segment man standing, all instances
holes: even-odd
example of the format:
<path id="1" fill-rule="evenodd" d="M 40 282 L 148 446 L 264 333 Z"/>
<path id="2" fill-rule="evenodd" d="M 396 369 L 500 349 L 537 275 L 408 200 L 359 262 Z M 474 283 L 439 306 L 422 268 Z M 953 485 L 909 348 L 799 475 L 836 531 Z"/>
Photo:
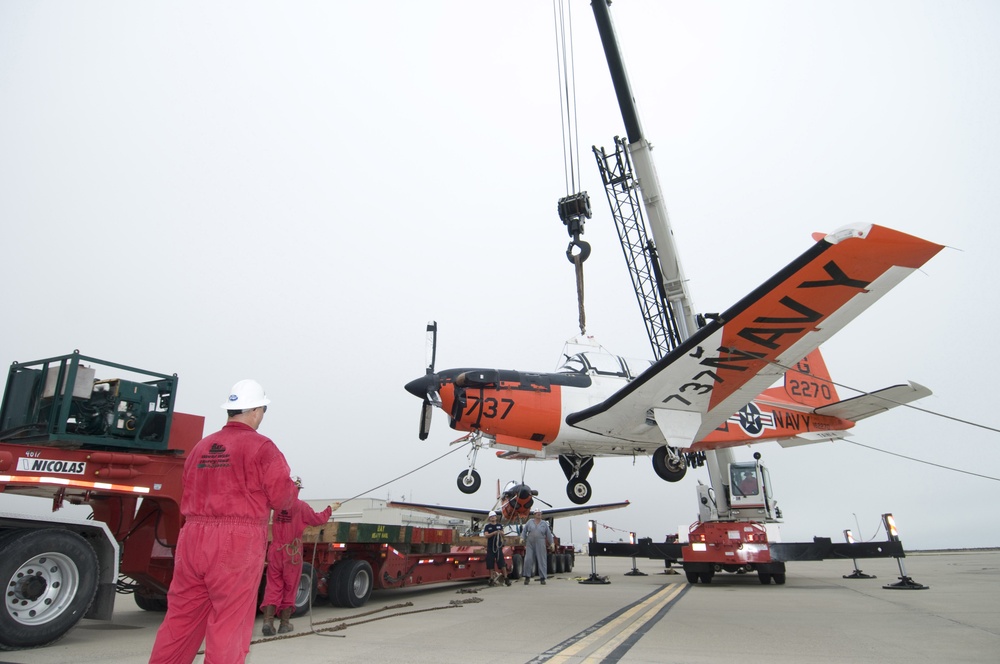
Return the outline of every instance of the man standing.
<path id="1" fill-rule="evenodd" d="M 285 457 L 271 440 L 257 432 L 270 402 L 259 383 L 253 380 L 236 382 L 225 404 L 228 420 L 222 430 L 203 439 L 193 449 L 183 465 L 181 511 L 185 519 L 176 545 L 173 575 L 167 596 L 168 610 L 154 642 L 149 664 L 191 664 L 204 639 L 206 663 L 231 664 L 244 662 L 249 650 L 256 609 L 256 601 L 267 545 L 267 524 L 270 511 L 286 509 L 296 500 L 296 490 Z"/>
<path id="2" fill-rule="evenodd" d="M 341 503 L 337 502 L 318 513 L 302 500 L 297 499 L 289 508 L 275 512 L 272 522 L 271 544 L 267 558 L 268 562 L 266 589 L 261 607 L 264 612 L 263 636 L 275 635 L 274 620 L 276 612 L 281 619 L 277 633 L 283 634 L 294 630 L 289 620 L 295 606 L 295 599 L 300 582 L 303 562 L 301 547 L 301 538 L 306 526 L 319 525 L 328 521 L 333 511 L 340 508 Z M 295 477 L 293 481 L 299 492 L 302 487 L 301 478 Z"/>
<path id="3" fill-rule="evenodd" d="M 528 586 L 532 573 L 533 567 L 537 567 L 541 585 L 546 585 L 547 567 L 547 556 L 546 549 L 554 549 L 554 537 L 548 522 L 541 519 L 542 514 L 540 509 L 536 508 L 533 512 L 533 519 L 526 522 L 522 530 L 522 537 L 526 550 L 523 570 L 524 574 L 524 584 Z"/>
<path id="4" fill-rule="evenodd" d="M 508 577 L 505 560 L 503 554 L 504 527 L 497 523 L 498 517 L 496 511 L 490 511 L 488 515 L 488 523 L 483 529 L 483 533 L 486 538 L 486 567 L 490 572 L 489 586 L 496 586 L 501 578 L 506 586 L 510 586 L 511 582 Z"/>

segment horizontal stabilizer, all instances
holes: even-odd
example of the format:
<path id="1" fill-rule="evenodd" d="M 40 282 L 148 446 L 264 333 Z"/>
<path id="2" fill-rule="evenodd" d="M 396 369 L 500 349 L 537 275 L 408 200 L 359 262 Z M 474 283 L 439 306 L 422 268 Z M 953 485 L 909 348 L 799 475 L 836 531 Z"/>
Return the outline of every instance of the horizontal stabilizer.
<path id="1" fill-rule="evenodd" d="M 822 442 L 828 442 L 843 439 L 851 435 L 849 431 L 835 430 L 832 431 L 805 432 L 794 437 L 776 440 L 781 448 L 787 448 L 795 447 Z"/>
<path id="2" fill-rule="evenodd" d="M 892 408 L 912 402 L 932 394 L 931 390 L 919 384 L 910 382 L 905 385 L 897 385 L 865 394 L 815 409 L 816 414 L 836 417 L 855 422 L 886 411 Z"/>

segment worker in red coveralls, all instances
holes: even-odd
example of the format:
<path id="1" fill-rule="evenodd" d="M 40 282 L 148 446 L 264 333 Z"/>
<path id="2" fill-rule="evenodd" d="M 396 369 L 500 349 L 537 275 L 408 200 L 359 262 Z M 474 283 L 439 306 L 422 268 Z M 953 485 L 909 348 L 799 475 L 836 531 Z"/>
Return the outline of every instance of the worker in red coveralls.
<path id="1" fill-rule="evenodd" d="M 275 511 L 272 521 L 271 543 L 267 558 L 267 574 L 266 589 L 261 606 L 265 616 L 262 632 L 266 637 L 275 635 L 274 620 L 275 614 L 279 614 L 280 622 L 277 633 L 282 634 L 293 631 L 293 627 L 290 622 L 300 581 L 303 561 L 302 557 L 301 538 L 305 527 L 319 525 L 328 521 L 333 511 L 341 506 L 341 502 L 335 502 L 323 511 L 317 513 L 303 500 L 297 500 L 289 509 Z M 302 488 L 301 478 L 295 477 L 293 481 L 298 489 Z"/>
<path id="2" fill-rule="evenodd" d="M 204 640 L 206 664 L 232 664 L 245 662 L 252 636 L 259 587 L 267 546 L 267 527 L 270 511 L 288 509 L 296 499 L 297 490 L 284 455 L 271 440 L 257 432 L 270 402 L 259 383 L 250 379 L 235 383 L 225 405 L 228 417 L 225 427 L 197 443 L 184 463 L 181 513 L 185 517 L 174 554 L 174 570 L 167 597 L 168 610 L 155 638 L 149 664 L 191 664 Z"/>

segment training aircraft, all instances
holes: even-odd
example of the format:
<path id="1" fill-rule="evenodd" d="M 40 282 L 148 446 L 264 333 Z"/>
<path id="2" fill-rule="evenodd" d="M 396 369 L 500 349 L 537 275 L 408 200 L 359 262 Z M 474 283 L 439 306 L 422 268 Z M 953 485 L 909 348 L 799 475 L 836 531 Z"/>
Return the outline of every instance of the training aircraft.
<path id="1" fill-rule="evenodd" d="M 469 533 L 478 533 L 487 519 L 490 511 L 496 511 L 500 525 L 518 528 L 527 521 L 536 505 L 536 501 L 546 504 L 544 515 L 547 520 L 628 507 L 629 501 L 574 508 L 553 508 L 538 497 L 538 492 L 522 482 L 510 481 L 501 492 L 498 487 L 498 495 L 495 507 L 491 510 L 476 509 L 394 501 L 388 503 L 389 507 L 417 510 L 450 517 L 464 519 L 470 522 Z"/>
<path id="2" fill-rule="evenodd" d="M 596 457 L 651 455 L 655 472 L 666 481 L 680 481 L 689 465 L 701 463 L 707 450 L 773 441 L 788 446 L 844 438 L 859 420 L 931 394 L 929 389 L 912 382 L 841 400 L 817 347 L 944 247 L 879 225 L 847 226 L 830 235 L 815 234 L 816 244 L 722 314 L 704 317 L 704 325 L 657 362 L 639 362 L 611 355 L 592 342 L 580 352 L 564 352 L 563 364 L 554 374 L 471 367 L 435 371 L 437 323 L 428 324 L 428 362 L 425 375 L 408 383 L 404 389 L 423 399 L 419 436 L 427 439 L 433 406 L 447 412 L 451 428 L 470 433 L 462 439 L 473 443 L 469 467 L 458 476 L 458 487 L 465 493 L 475 493 L 481 482 L 475 467 L 476 454 L 484 447 L 495 447 L 504 459 L 558 459 L 568 481 L 567 494 L 575 504 L 585 504 L 592 495 L 587 478 Z M 783 375 L 783 385 L 770 388 Z"/>

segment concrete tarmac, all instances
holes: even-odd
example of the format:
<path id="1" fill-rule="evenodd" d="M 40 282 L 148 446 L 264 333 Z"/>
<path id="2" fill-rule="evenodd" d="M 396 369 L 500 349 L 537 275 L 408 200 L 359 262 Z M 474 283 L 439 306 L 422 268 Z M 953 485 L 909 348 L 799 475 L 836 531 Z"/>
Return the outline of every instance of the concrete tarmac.
<path id="1" fill-rule="evenodd" d="M 578 556 L 574 572 L 550 577 L 548 583 L 489 588 L 482 584 L 446 584 L 374 593 L 366 607 L 351 609 L 315 606 L 312 615 L 293 619 L 294 633 L 269 639 L 260 636 L 260 619 L 247 662 L 348 662 L 467 663 L 471 662 L 560 663 L 596 662 L 649 663 L 766 662 L 770 664 L 810 662 L 1000 662 L 1000 549 L 909 554 L 903 561 L 908 577 L 928 588 L 921 590 L 889 590 L 882 587 L 899 581 L 900 571 L 895 560 L 858 560 L 860 568 L 877 579 L 843 579 L 854 570 L 851 560 L 788 563 L 787 584 L 762 586 L 755 575 L 718 574 L 710 585 L 689 586 L 683 574 L 664 575 L 662 562 L 638 558 L 636 565 L 646 576 L 625 575 L 633 568 L 631 559 L 595 558 L 597 576 L 606 576 L 610 584 L 579 584 L 591 574 L 591 558 Z M 0 664 L 129 664 L 146 662 L 162 615 L 139 610 L 129 596 L 119 596 L 112 622 L 84 620 L 62 640 L 44 649 L 0 652 Z"/>

